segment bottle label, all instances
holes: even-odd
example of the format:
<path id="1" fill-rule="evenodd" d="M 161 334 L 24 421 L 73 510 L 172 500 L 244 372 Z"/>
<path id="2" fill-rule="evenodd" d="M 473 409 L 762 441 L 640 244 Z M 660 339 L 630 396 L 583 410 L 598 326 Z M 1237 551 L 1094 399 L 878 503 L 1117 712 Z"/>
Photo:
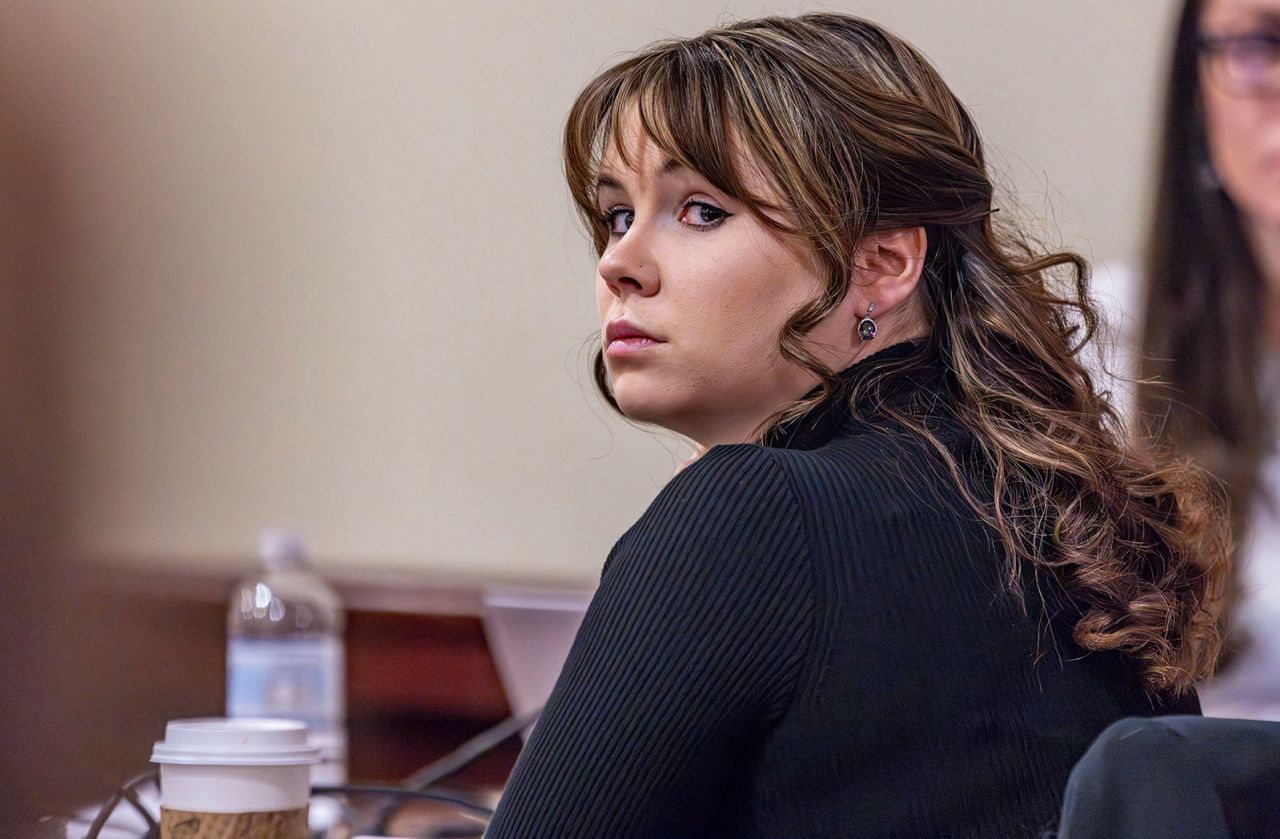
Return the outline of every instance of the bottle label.
<path id="1" fill-rule="evenodd" d="M 281 717 L 300 720 L 307 724 L 312 734 L 340 736 L 345 712 L 343 652 L 341 642 L 334 636 L 298 639 L 231 638 L 227 642 L 227 714 L 232 717 Z"/>

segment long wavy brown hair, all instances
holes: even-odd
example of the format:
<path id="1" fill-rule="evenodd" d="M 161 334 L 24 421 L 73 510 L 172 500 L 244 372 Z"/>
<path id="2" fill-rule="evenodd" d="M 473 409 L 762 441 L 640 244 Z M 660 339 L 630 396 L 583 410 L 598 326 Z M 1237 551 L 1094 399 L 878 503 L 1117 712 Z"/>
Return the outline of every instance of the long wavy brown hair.
<path id="1" fill-rule="evenodd" d="M 1275 418 L 1268 409 L 1259 378 L 1265 335 L 1262 313 L 1267 310 L 1267 290 L 1242 225 L 1239 210 L 1212 174 L 1200 89 L 1199 23 L 1205 0 L 1187 0 L 1176 27 L 1164 107 L 1164 125 L 1145 268 L 1146 289 L 1138 405 L 1148 428 L 1169 438 L 1178 451 L 1194 459 L 1225 483 L 1235 533 L 1244 532 L 1249 512 L 1261 493 L 1260 468 L 1276 441 Z M 1240 589 L 1234 574 L 1228 586 L 1228 604 Z"/>
<path id="2" fill-rule="evenodd" d="M 981 140 L 971 117 L 927 60 L 908 43 L 865 20 L 836 13 L 748 20 L 691 38 L 657 43 L 603 72 L 582 90 L 567 119 L 564 148 L 568 185 L 600 255 L 609 239 L 594 194 L 602 156 L 611 147 L 627 163 L 622 130 L 627 113 L 637 113 L 642 129 L 664 152 L 743 204 L 766 225 L 806 246 L 826 272 L 825 292 L 793 315 L 778 336 L 782 356 L 810 370 L 822 384 L 815 395 L 774 416 L 767 432 L 833 394 L 840 380 L 805 348 L 805 335 L 849 293 L 855 249 L 866 232 L 924 226 L 929 245 L 917 293 L 930 329 L 927 352 L 872 366 L 848 395 L 854 405 L 881 404 L 879 410 L 923 436 L 938 450 L 977 514 L 997 530 L 1009 558 L 1008 582 L 1019 591 L 1029 568 L 1058 580 L 1075 608 L 1074 639 L 1085 650 L 1117 650 L 1135 659 L 1150 689 L 1180 693 L 1211 671 L 1219 644 L 1214 615 L 1227 552 L 1225 529 L 1201 472 L 1127 443 L 1116 414 L 1077 355 L 1097 327 L 1098 315 L 1088 295 L 1088 265 L 1072 252 L 1042 252 L 1013 224 L 996 225 Z M 989 487 L 973 489 L 971 464 L 961 464 L 911 406 L 889 407 L 872 396 L 940 358 L 947 379 L 940 398 L 975 439 Z M 744 160 L 766 174 L 769 195 L 750 190 L 744 177 Z M 595 380 L 614 408 L 602 356 L 596 353 Z"/>

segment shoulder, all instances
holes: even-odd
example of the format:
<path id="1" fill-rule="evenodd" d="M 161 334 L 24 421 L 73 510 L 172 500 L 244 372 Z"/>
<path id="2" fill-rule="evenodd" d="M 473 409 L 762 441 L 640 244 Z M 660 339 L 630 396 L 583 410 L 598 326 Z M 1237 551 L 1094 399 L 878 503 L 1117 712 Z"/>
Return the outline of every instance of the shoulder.
<path id="1" fill-rule="evenodd" d="M 727 571 L 749 565 L 758 568 L 784 562 L 802 561 L 807 549 L 798 500 L 777 451 L 749 444 L 715 446 L 676 476 L 662 490 L 639 519 L 616 544 L 605 567 L 605 576 L 641 563 L 647 570 L 663 567 L 677 577 Z"/>
<path id="2" fill-rule="evenodd" d="M 774 452 L 754 445 L 716 446 L 674 478 L 611 551 L 585 627 L 597 621 L 641 631 L 646 650 L 658 639 L 670 637 L 677 648 L 695 634 L 739 647 L 746 668 L 784 671 L 789 685 L 808 646 L 811 622 L 816 608 L 811 544 L 806 536 L 799 505 Z M 765 649 L 773 650 L 773 661 L 757 658 Z M 682 660 L 703 660 L 692 651 L 684 652 Z"/>
<path id="3" fill-rule="evenodd" d="M 777 452 L 763 447 L 747 444 L 715 446 L 672 479 L 662 490 L 633 529 L 645 529 L 660 525 L 664 529 L 696 533 L 706 528 L 752 524 L 767 529 L 784 525 L 797 511 L 796 499 Z"/>
<path id="4" fill-rule="evenodd" d="M 637 525 L 638 530 L 657 528 L 689 535 L 738 533 L 759 543 L 789 539 L 826 544 L 839 532 L 839 539 L 860 542 L 881 538 L 900 529 L 875 525 L 895 521 L 907 529 L 914 523 L 972 515 L 949 464 L 931 442 L 912 430 L 858 425 L 813 449 L 793 449 L 740 445 L 716 447 L 670 482 Z M 962 426 L 948 422 L 933 429 L 938 441 L 957 462 L 961 474 L 972 481 L 972 438 Z M 848 522 L 861 523 L 849 530 Z"/>
<path id="5" fill-rule="evenodd" d="M 959 422 L 939 421 L 930 427 L 934 440 L 900 427 L 862 427 L 811 450 L 779 452 L 778 462 L 797 500 L 805 530 L 815 548 L 815 569 L 837 575 L 852 573 L 860 579 L 892 583 L 911 570 L 920 585 L 935 581 L 942 585 L 961 568 L 994 567 L 997 553 L 990 530 L 969 498 L 988 499 L 992 491 L 977 442 Z"/>
<path id="6" fill-rule="evenodd" d="M 779 456 L 785 452 L 753 444 L 715 445 L 672 479 L 658 497 L 671 496 L 687 500 L 710 497 L 748 506 L 761 503 L 780 493 L 787 493 L 787 481 Z"/>
<path id="7" fill-rule="evenodd" d="M 929 499 L 929 506 L 936 506 L 939 497 L 949 500 L 961 496 L 956 474 L 971 482 L 975 476 L 979 455 L 973 435 L 957 421 L 937 419 L 929 422 L 932 440 L 915 431 L 887 423 L 863 424 L 815 449 L 778 451 L 778 463 L 801 504 L 807 507 L 835 503 L 852 512 L 872 516 L 901 507 L 905 500 Z"/>

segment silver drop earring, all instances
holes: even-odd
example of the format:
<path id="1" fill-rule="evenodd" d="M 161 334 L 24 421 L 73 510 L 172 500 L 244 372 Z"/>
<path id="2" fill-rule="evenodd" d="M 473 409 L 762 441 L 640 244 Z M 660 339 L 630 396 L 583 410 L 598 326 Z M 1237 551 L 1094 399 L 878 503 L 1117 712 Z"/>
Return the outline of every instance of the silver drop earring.
<path id="1" fill-rule="evenodd" d="M 860 338 L 864 342 L 872 340 L 875 336 L 877 331 L 877 326 L 871 316 L 875 309 L 876 305 L 874 302 L 868 304 L 866 315 L 860 320 L 857 327 L 857 331 Z"/>

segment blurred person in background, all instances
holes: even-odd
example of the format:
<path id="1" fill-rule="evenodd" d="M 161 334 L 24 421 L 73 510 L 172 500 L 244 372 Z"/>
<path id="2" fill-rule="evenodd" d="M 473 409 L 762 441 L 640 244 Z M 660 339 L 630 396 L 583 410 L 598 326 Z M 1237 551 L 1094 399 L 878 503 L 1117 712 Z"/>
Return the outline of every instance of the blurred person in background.
<path id="1" fill-rule="evenodd" d="M 1194 683 L 1215 664 L 1217 601 L 1227 553 L 1225 527 L 1199 469 L 1130 448 L 1118 417 L 1075 352 L 1098 322 L 1079 255 L 1038 252 L 1015 222 L 994 223 L 993 190 L 976 125 L 934 68 L 910 45 L 868 21 L 835 13 L 749 21 L 648 48 L 592 79 L 571 108 L 564 139 L 569 187 L 599 255 L 596 289 L 604 346 L 596 361 L 597 384 L 624 416 L 683 434 L 704 453 L 675 477 L 615 547 L 557 685 L 508 784 L 488 837 L 817 836 L 1036 836 L 1053 822 L 1070 769 L 1098 733 L 1120 717 L 1198 712 Z"/>
<path id="2" fill-rule="evenodd" d="M 1229 498 L 1239 560 L 1229 587 L 1233 602 L 1222 673 L 1201 692 L 1205 714 L 1280 720 L 1280 458 L 1277 454 L 1277 410 L 1280 406 L 1280 0 L 1187 0 L 1178 23 L 1167 92 L 1163 144 L 1146 266 L 1138 406 L 1149 433 L 1167 435 L 1181 454 L 1194 458 L 1225 484 Z"/>

